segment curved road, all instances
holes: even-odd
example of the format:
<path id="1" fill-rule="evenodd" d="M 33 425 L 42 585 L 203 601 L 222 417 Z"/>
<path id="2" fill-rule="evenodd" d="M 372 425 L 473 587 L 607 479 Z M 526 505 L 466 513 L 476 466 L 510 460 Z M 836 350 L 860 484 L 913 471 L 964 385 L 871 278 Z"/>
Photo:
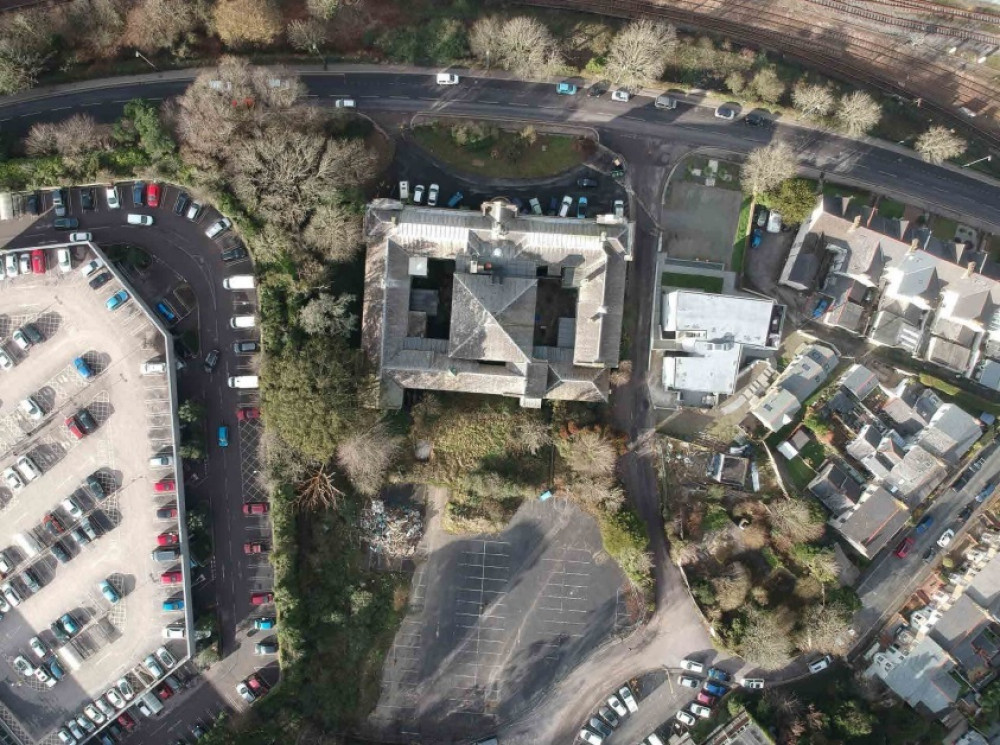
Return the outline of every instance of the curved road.
<path id="1" fill-rule="evenodd" d="M 664 173 L 676 159 L 669 153 L 703 147 L 739 155 L 777 138 L 792 143 L 804 169 L 824 173 L 833 181 L 856 183 L 985 229 L 1000 232 L 1000 185 L 956 168 L 926 165 L 907 151 L 885 143 L 851 140 L 830 132 L 784 123 L 762 130 L 714 118 L 714 103 L 689 98 L 674 111 L 655 110 L 650 96 L 636 96 L 627 105 L 583 96 L 557 96 L 552 83 L 524 83 L 498 75 L 465 77 L 458 87 L 435 86 L 431 71 L 392 70 L 382 67 L 347 66 L 326 72 L 313 69 L 299 69 L 311 97 L 320 104 L 345 95 L 358 99 L 359 111 L 396 124 L 418 113 L 588 126 L 596 129 L 604 143 L 628 157 L 639 236 L 627 301 L 639 307 L 637 324 L 643 328 L 649 321 L 650 280 Z M 597 701 L 622 681 L 645 669 L 676 665 L 681 657 L 697 652 L 710 659 L 715 654 L 700 617 L 668 555 L 656 502 L 656 482 L 651 464 L 635 452 L 624 462 L 624 479 L 651 531 L 657 568 L 657 610 L 649 625 L 628 639 L 605 646 L 546 695 L 531 712 L 504 728 L 504 742 L 569 742 Z M 161 99 L 181 93 L 196 72 L 179 72 L 97 81 L 0 99 L 0 124 L 8 134 L 20 135 L 34 122 L 58 119 L 82 111 L 108 122 L 120 115 L 124 103 L 133 98 Z M 201 308 L 225 314 L 216 304 L 216 290 L 203 284 L 220 269 L 215 258 L 208 268 L 202 255 L 185 253 L 171 261 L 194 284 Z M 641 382 L 618 392 L 615 403 L 618 423 L 635 438 L 648 429 L 648 407 Z M 673 689 L 669 702 L 641 707 L 627 736 L 637 740 L 674 712 Z M 643 381 L 646 361 L 645 333 L 635 333 L 635 379 Z M 216 319 L 207 319 L 208 339 L 227 344 L 229 331 Z M 211 402 L 210 416 L 232 411 L 233 401 Z M 238 474 L 227 466 L 216 478 L 226 479 L 230 491 Z M 237 619 L 244 614 L 233 589 L 229 593 Z M 220 551 L 234 551 L 240 541 L 232 534 Z M 236 641 L 227 630 L 227 648 Z"/>

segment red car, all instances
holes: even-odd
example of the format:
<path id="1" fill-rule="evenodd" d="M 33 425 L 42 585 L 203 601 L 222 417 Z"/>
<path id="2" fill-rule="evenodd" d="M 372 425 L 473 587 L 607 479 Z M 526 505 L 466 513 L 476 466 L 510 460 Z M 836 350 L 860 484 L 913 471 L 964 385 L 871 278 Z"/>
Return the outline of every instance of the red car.
<path id="1" fill-rule="evenodd" d="M 166 532 L 157 536 L 157 546 L 169 546 L 176 545 L 179 541 L 178 533 Z"/>
<path id="2" fill-rule="evenodd" d="M 272 602 L 274 595 L 270 592 L 251 593 L 250 599 L 251 605 L 257 606 Z"/>
<path id="3" fill-rule="evenodd" d="M 182 572 L 178 570 L 165 572 L 161 576 L 161 584 L 166 585 L 178 584 L 182 582 Z"/>
<path id="4" fill-rule="evenodd" d="M 247 685 L 250 689 L 258 698 L 263 696 L 269 691 L 269 687 L 258 674 L 255 673 L 246 680 Z"/>
<path id="5" fill-rule="evenodd" d="M 260 542 L 246 542 L 243 547 L 244 553 L 248 555 L 266 553 L 266 545 Z"/>
<path id="6" fill-rule="evenodd" d="M 67 418 L 65 421 L 66 426 L 76 439 L 82 439 L 85 435 L 85 433 L 82 429 L 75 415 Z"/>
<path id="7" fill-rule="evenodd" d="M 713 706 L 717 698 L 704 692 L 699 692 L 696 697 L 696 700 L 700 703 L 707 706 Z"/>
<path id="8" fill-rule="evenodd" d="M 149 183 L 147 187 L 146 201 L 148 206 L 152 208 L 157 208 L 159 205 L 161 190 L 157 183 Z"/>
<path id="9" fill-rule="evenodd" d="M 42 525 L 54 535 L 58 535 L 65 532 L 66 528 L 56 516 L 51 513 L 47 513 L 42 521 Z"/>
<path id="10" fill-rule="evenodd" d="M 136 726 L 136 722 L 127 712 L 123 712 L 117 719 L 118 723 L 128 732 L 131 732 Z"/>
<path id="11" fill-rule="evenodd" d="M 167 684 L 163 684 L 155 690 L 157 696 L 160 700 L 165 701 L 173 696 L 173 692 Z"/>
<path id="12" fill-rule="evenodd" d="M 154 488 L 155 492 L 171 492 L 175 490 L 176 486 L 175 480 L 170 478 L 165 478 L 154 484 Z"/>
<path id="13" fill-rule="evenodd" d="M 897 557 L 901 558 L 905 558 L 908 554 L 915 542 L 914 538 L 911 536 L 904 539 L 897 547 L 894 552 Z"/>
<path id="14" fill-rule="evenodd" d="M 260 415 L 259 408 L 253 407 L 242 407 L 237 410 L 237 417 L 238 421 L 245 421 L 254 419 L 258 419 Z"/>
<path id="15" fill-rule="evenodd" d="M 265 502 L 249 502 L 243 504 L 242 509 L 244 515 L 265 515 L 269 513 L 269 504 Z"/>
<path id="16" fill-rule="evenodd" d="M 42 249 L 34 249 L 31 253 L 31 258 L 32 272 L 35 274 L 44 274 L 46 271 L 46 252 Z"/>

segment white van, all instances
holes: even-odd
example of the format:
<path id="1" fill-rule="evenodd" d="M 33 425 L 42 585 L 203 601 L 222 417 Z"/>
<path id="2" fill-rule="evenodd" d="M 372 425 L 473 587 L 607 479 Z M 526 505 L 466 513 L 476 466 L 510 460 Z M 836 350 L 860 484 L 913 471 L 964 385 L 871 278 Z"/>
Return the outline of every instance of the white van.
<path id="1" fill-rule="evenodd" d="M 36 539 L 31 535 L 27 533 L 19 533 L 14 535 L 12 540 L 17 547 L 24 553 L 27 558 L 31 558 L 37 556 L 41 551 L 41 547 Z"/>
<path id="2" fill-rule="evenodd" d="M 436 76 L 436 81 L 438 85 L 457 85 L 460 79 L 457 75 L 449 73 L 438 73 Z"/>
<path id="3" fill-rule="evenodd" d="M 408 201 L 410 196 L 409 183 L 407 180 L 401 180 L 399 183 L 399 187 L 400 201 L 404 202 Z"/>
<path id="4" fill-rule="evenodd" d="M 152 216 L 135 213 L 129 213 L 127 216 L 127 223 L 131 225 L 146 226 L 151 226 L 154 224 L 154 220 Z"/>
<path id="5" fill-rule="evenodd" d="M 227 382 L 230 388 L 247 389 L 257 389 L 259 386 L 259 377 L 255 375 L 247 375 L 243 376 L 239 376 L 229 377 Z"/>
<path id="6" fill-rule="evenodd" d="M 254 315 L 241 315 L 237 316 L 233 316 L 230 321 L 230 327 L 233 329 L 239 329 L 254 328 L 256 324 L 256 320 Z"/>
<path id="7" fill-rule="evenodd" d="M 236 275 L 225 278 L 222 283 L 224 289 L 231 290 L 235 290 L 254 289 L 255 285 L 255 278 L 251 275 Z"/>
<path id="8" fill-rule="evenodd" d="M 160 713 L 164 709 L 163 705 L 152 692 L 147 692 L 137 698 L 136 706 L 143 715 L 150 718 Z"/>

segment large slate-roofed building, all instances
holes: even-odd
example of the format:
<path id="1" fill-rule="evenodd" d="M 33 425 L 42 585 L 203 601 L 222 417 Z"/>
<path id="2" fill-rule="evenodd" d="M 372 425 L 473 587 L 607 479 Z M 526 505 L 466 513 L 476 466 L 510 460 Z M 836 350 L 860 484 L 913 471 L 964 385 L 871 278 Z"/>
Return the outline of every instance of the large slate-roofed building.
<path id="1" fill-rule="evenodd" d="M 594 220 L 523 215 L 503 198 L 484 203 L 480 212 L 406 206 L 394 200 L 381 200 L 369 206 L 365 227 L 368 246 L 362 344 L 378 371 L 381 407 L 400 408 L 405 389 L 456 391 L 517 397 L 525 407 L 539 407 L 543 399 L 598 401 L 608 398 L 609 370 L 618 365 L 627 261 L 631 259 L 634 224 L 605 215 Z"/>

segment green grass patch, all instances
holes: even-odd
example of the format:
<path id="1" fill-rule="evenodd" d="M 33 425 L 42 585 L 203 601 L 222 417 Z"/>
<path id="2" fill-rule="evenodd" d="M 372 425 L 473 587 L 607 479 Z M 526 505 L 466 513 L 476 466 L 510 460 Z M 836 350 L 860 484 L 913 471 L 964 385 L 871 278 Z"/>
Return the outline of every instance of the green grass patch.
<path id="1" fill-rule="evenodd" d="M 751 209 L 752 199 L 749 197 L 745 197 L 742 203 L 730 264 L 730 269 L 741 276 L 744 268 L 745 254 L 747 247 L 747 235 L 751 218 Z"/>
<path id="2" fill-rule="evenodd" d="M 663 286 L 668 287 L 702 290 L 711 293 L 721 293 L 723 289 L 723 280 L 721 277 L 695 274 L 684 274 L 668 272 L 662 274 L 661 282 Z"/>
<path id="3" fill-rule="evenodd" d="M 828 196 L 852 197 L 857 204 L 869 204 L 872 198 L 870 192 L 863 190 L 835 183 L 824 181 L 822 189 L 822 194 Z"/>
<path id="4" fill-rule="evenodd" d="M 958 405 L 971 415 L 976 416 L 984 412 L 988 412 L 996 416 L 1000 416 L 1000 402 L 983 398 L 974 393 L 964 390 L 954 383 L 943 380 L 928 373 L 921 372 L 918 378 L 923 385 L 933 388 L 945 397 Z"/>
<path id="5" fill-rule="evenodd" d="M 811 466 L 813 470 L 818 470 L 826 459 L 826 451 L 822 444 L 814 440 L 812 440 L 804 446 L 800 452 L 801 458 Z"/>
<path id="6" fill-rule="evenodd" d="M 790 477 L 797 487 L 804 490 L 816 475 L 815 471 L 801 457 L 797 457 L 787 462 L 787 469 Z"/>
<path id="7" fill-rule="evenodd" d="M 938 216 L 934 216 L 931 227 L 932 233 L 938 238 L 943 241 L 951 241 L 954 239 L 958 225 L 956 221 L 951 219 Z"/>
<path id="8" fill-rule="evenodd" d="M 878 204 L 878 213 L 884 217 L 892 219 L 900 219 L 904 216 L 905 205 L 892 199 L 882 198 Z"/>
<path id="9" fill-rule="evenodd" d="M 471 139 L 460 145 L 453 133 L 454 128 L 440 124 L 416 127 L 413 132 L 415 142 L 434 156 L 457 170 L 493 178 L 538 178 L 559 174 L 578 166 L 586 157 L 587 146 L 578 138 L 562 135 L 537 134 L 534 142 L 530 143 L 518 133 L 487 127 L 482 137 Z"/>

